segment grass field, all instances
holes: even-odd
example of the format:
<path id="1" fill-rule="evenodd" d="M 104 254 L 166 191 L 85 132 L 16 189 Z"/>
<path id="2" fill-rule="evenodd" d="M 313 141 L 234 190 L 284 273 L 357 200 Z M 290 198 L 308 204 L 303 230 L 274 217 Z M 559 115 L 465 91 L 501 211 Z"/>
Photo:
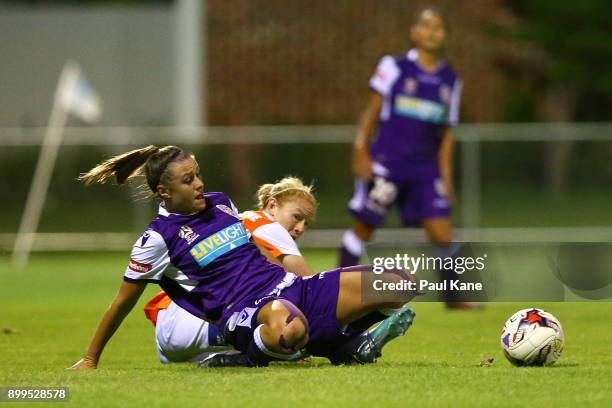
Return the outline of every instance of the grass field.
<path id="1" fill-rule="evenodd" d="M 612 303 L 488 304 L 485 310 L 476 312 L 448 312 L 439 304 L 416 303 L 417 319 L 407 335 L 389 344 L 378 364 L 368 366 L 334 367 L 322 358 L 299 364 L 276 364 L 267 368 L 202 370 L 190 365 L 161 365 L 155 356 L 153 329 L 142 313 L 142 305 L 158 288 L 149 287 L 133 313 L 126 320 L 108 346 L 97 371 L 77 372 L 64 370 L 81 357 L 100 316 L 118 288 L 128 254 L 88 253 L 84 254 L 36 254 L 25 271 L 13 271 L 6 255 L 0 255 L 0 328 L 16 329 L 12 334 L 0 333 L 0 386 L 65 386 L 70 388 L 70 406 L 96 406 L 295 406 L 443 406 L 464 407 L 485 406 L 612 406 L 612 323 Z M 503 358 L 499 346 L 499 333 L 506 318 L 521 307 L 541 306 L 557 316 L 563 324 L 566 335 L 566 349 L 556 366 L 544 368 L 514 368 Z M 305 254 L 317 270 L 333 267 L 335 254 L 330 251 L 312 251 Z M 493 366 L 479 367 L 480 359 L 494 357 Z"/>

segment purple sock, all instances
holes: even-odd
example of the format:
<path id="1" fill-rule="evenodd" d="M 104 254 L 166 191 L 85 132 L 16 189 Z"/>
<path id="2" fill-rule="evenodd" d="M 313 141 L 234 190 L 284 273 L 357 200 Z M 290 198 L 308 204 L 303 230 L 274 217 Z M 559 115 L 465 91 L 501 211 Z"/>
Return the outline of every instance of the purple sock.
<path id="1" fill-rule="evenodd" d="M 345 267 L 357 265 L 359 264 L 359 256 L 354 255 L 350 252 L 343 246 L 340 248 L 339 265 L 341 267 Z"/>
<path id="2" fill-rule="evenodd" d="M 228 345 L 223 336 L 222 330 L 217 326 L 209 323 L 208 328 L 208 340 L 209 346 L 224 346 Z"/>

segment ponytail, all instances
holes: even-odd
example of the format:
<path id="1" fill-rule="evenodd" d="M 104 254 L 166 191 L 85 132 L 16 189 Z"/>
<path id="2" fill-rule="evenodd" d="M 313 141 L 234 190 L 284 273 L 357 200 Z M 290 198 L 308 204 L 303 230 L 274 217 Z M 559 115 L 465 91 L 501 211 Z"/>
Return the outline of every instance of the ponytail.
<path id="1" fill-rule="evenodd" d="M 113 177 L 117 183 L 121 185 L 135 177 L 143 174 L 146 176 L 147 184 L 151 192 L 155 193 L 158 185 L 162 179 L 169 164 L 174 161 L 181 160 L 190 155 L 178 146 L 166 146 L 162 148 L 152 145 L 143 148 L 130 151 L 113 157 L 102 162 L 86 173 L 81 174 L 78 179 L 88 185 L 96 183 L 103 184 Z"/>
<path id="2" fill-rule="evenodd" d="M 113 175 L 118 184 L 124 184 L 129 178 L 142 173 L 142 167 L 151 155 L 158 152 L 160 148 L 153 145 L 144 148 L 133 150 L 108 159 L 96 166 L 88 172 L 80 175 L 77 180 L 83 181 L 87 186 L 95 183 L 105 184 Z"/>

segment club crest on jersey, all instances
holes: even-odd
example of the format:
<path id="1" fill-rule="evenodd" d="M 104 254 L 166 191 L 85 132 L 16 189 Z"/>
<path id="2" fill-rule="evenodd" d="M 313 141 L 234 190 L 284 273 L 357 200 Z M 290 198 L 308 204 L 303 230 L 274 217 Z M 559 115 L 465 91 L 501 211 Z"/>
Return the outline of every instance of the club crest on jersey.
<path id="1" fill-rule="evenodd" d="M 417 87 L 417 81 L 413 78 L 410 77 L 405 80 L 404 85 L 404 93 L 408 94 L 412 94 L 416 93 Z"/>
<path id="2" fill-rule="evenodd" d="M 229 207 L 225 205 L 215 205 L 217 206 L 215 207 L 231 216 L 235 217 L 235 218 L 239 219 L 239 215 L 233 210 Z"/>
<path id="3" fill-rule="evenodd" d="M 194 232 L 191 227 L 187 226 L 182 226 L 184 227 L 181 227 L 178 233 L 179 237 L 186 240 L 188 244 L 190 244 L 197 239 L 200 235 Z"/>

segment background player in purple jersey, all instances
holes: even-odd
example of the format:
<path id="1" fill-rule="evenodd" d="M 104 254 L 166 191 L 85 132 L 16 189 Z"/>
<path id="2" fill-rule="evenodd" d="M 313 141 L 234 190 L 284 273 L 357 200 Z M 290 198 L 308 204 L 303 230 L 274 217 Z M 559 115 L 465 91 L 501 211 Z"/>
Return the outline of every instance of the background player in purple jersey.
<path id="1" fill-rule="evenodd" d="M 453 126 L 457 124 L 462 82 L 441 55 L 446 36 L 446 23 L 441 13 L 433 8 L 425 8 L 411 28 L 410 36 L 415 48 L 400 56 L 383 56 L 369 84 L 373 92 L 368 106 L 361 118 L 353 149 L 352 171 L 356 178 L 354 195 L 348 205 L 354 220 L 353 227 L 343 235 L 339 266 L 356 265 L 364 250 L 364 243 L 370 240 L 377 227 L 383 223 L 391 207 L 395 204 L 399 206 L 401 222 L 405 225 L 422 225 L 431 242 L 445 244 L 451 242 L 450 208 L 454 198 L 452 175 Z M 462 307 L 466 304 L 448 303 L 452 307 Z M 378 128 L 375 139 L 371 140 L 376 124 Z"/>
<path id="2" fill-rule="evenodd" d="M 158 214 L 133 247 L 130 263 L 126 269 L 123 282 L 115 298 L 103 316 L 83 358 L 73 365 L 74 369 L 96 368 L 104 347 L 141 296 L 147 283 L 158 283 L 176 304 L 198 317 L 213 322 L 224 329 L 225 338 L 236 348 L 250 365 L 267 365 L 269 361 L 290 358 L 307 345 L 310 353 L 329 357 L 331 361 L 342 362 L 346 353 L 362 335 L 364 326 L 380 320 L 382 308 L 399 308 L 383 322 L 380 339 L 361 344 L 377 353 L 385 342 L 403 333 L 410 326 L 414 313 L 397 302 L 367 301 L 361 298 L 362 268 L 349 271 L 339 269 L 321 273 L 309 279 L 298 277 L 267 261 L 250 239 L 232 202 L 223 193 L 204 193 L 204 186 L 197 161 L 191 154 L 176 146 L 149 146 L 108 159 L 80 178 L 88 184 L 103 182 L 113 177 L 120 185 L 135 175 L 144 173 L 148 187 L 162 201 Z M 388 279 L 397 282 L 397 275 L 389 274 Z"/>

